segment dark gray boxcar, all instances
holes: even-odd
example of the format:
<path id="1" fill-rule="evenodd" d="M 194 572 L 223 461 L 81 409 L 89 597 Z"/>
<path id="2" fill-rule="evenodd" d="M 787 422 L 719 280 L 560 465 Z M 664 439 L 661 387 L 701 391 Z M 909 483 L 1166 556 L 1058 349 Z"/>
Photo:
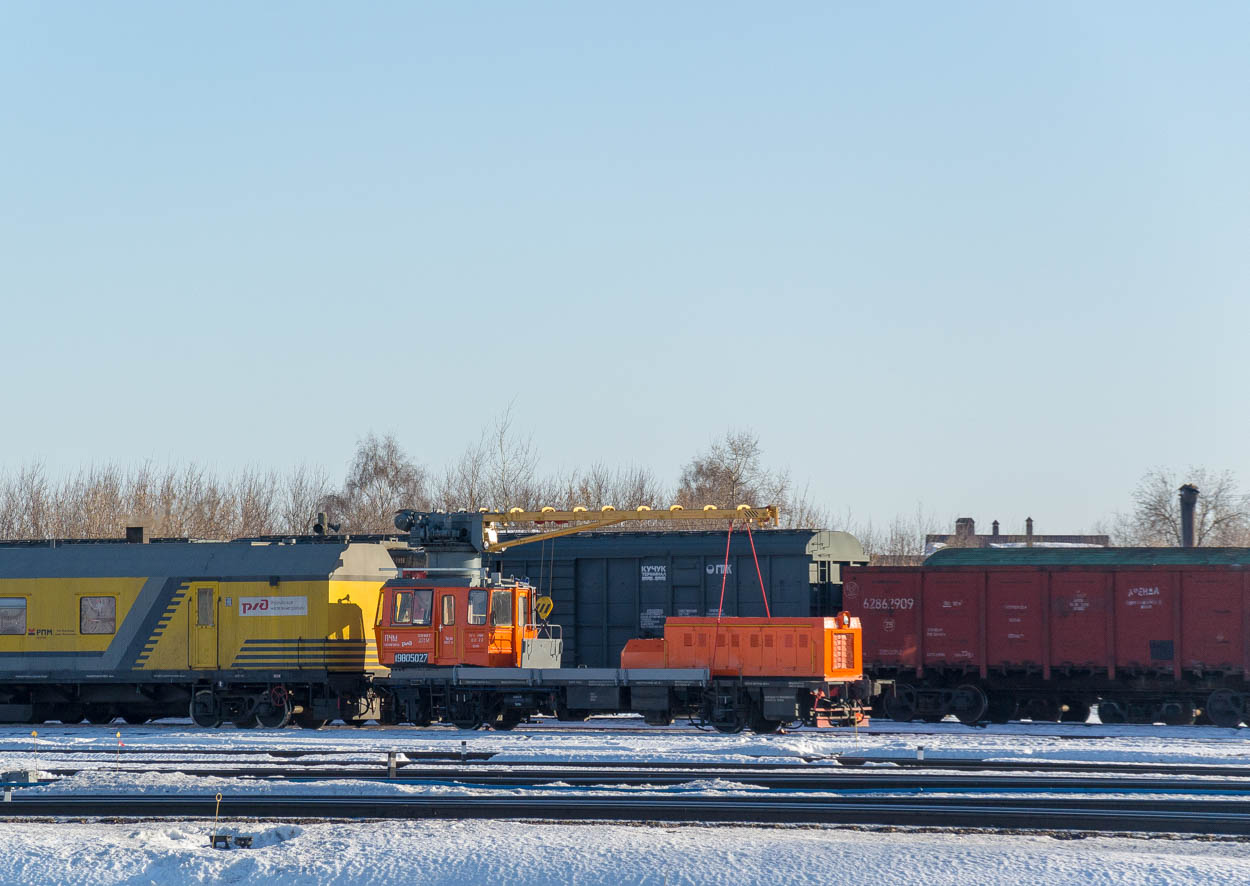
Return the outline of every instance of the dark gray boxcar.
<path id="1" fill-rule="evenodd" d="M 741 530 L 733 532 L 727 574 L 725 566 L 726 533 L 722 531 L 614 532 L 587 533 L 519 546 L 489 556 L 491 568 L 507 576 L 527 579 L 554 600 L 551 622 L 562 625 L 564 638 L 563 667 L 619 667 L 620 652 L 629 638 L 661 636 L 666 616 L 715 616 L 724 578 L 724 616 L 764 616 L 765 608 L 747 534 Z M 841 565 L 864 565 L 868 561 L 858 540 L 844 532 L 806 530 L 760 530 L 753 535 L 772 615 L 789 617 L 834 614 L 841 606 Z"/>

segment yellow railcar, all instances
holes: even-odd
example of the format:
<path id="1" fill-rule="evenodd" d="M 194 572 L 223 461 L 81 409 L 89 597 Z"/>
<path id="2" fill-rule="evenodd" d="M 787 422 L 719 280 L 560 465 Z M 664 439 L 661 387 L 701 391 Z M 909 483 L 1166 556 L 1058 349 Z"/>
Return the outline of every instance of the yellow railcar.
<path id="1" fill-rule="evenodd" d="M 382 584 L 396 573 L 390 555 L 382 544 L 329 542 L 239 542 L 133 544 L 73 543 L 0 547 L 0 722 L 37 722 L 46 720 L 106 722 L 119 714 L 129 721 L 190 714 L 201 726 L 230 720 L 241 726 L 284 724 L 293 714 L 300 725 L 315 726 L 333 717 L 357 718 L 371 713 L 367 674 L 381 670 L 371 626 Z"/>

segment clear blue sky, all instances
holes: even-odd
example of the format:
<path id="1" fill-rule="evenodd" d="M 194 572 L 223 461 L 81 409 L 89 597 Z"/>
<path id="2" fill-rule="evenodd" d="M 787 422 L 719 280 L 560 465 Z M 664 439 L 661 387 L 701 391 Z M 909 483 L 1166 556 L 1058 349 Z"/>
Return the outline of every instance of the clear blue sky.
<path id="1" fill-rule="evenodd" d="M 648 463 L 665 477 L 729 426 L 756 429 L 768 455 L 833 510 L 882 520 L 917 507 L 1015 526 L 1032 514 L 1040 531 L 1075 531 L 1124 505 L 1139 475 L 1155 465 L 1229 467 L 1250 484 L 1247 333 L 1250 328 L 1250 5 L 1242 3 L 574 4 L 42 4 L 0 6 L 0 284 L 5 372 L 0 471 L 41 459 L 54 474 L 94 461 L 199 462 L 222 469 L 315 462 L 339 476 L 365 432 L 395 432 L 415 457 L 439 468 L 509 404 L 553 471 L 596 461 Z"/>

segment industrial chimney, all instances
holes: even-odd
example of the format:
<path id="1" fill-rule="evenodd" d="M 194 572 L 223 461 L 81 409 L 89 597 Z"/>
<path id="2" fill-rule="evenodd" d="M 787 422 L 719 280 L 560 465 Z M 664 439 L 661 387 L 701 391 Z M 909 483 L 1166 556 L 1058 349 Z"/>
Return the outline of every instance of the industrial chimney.
<path id="1" fill-rule="evenodd" d="M 1200 491 L 1193 485 L 1187 483 L 1179 488 L 1179 493 L 1181 513 L 1181 545 L 1185 548 L 1192 548 L 1195 542 L 1194 531 L 1194 521 L 1195 505 Z"/>

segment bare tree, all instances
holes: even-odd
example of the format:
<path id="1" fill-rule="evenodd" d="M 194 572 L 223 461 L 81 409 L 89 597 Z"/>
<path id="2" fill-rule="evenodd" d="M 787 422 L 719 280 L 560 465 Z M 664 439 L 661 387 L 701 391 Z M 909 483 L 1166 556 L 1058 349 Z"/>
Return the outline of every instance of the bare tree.
<path id="1" fill-rule="evenodd" d="M 635 465 L 614 469 L 603 463 L 595 463 L 584 473 L 574 472 L 557 484 L 558 490 L 553 501 L 565 508 L 584 507 L 596 511 L 607 506 L 623 509 L 634 509 L 641 506 L 662 507 L 668 504 L 670 497 L 663 485 L 649 468 Z M 637 528 L 637 524 L 625 524 L 620 528 Z"/>
<path id="2" fill-rule="evenodd" d="M 489 438 L 486 472 L 488 494 L 495 507 L 502 509 L 518 507 L 528 510 L 539 508 L 546 504 L 545 498 L 554 491 L 552 484 L 543 482 L 537 474 L 538 456 L 529 435 L 523 436 L 513 431 L 512 405 L 496 419 Z"/>
<path id="3" fill-rule="evenodd" d="M 829 520 L 828 511 L 811 500 L 805 487 L 799 494 L 793 491 L 789 470 L 769 470 L 764 466 L 762 449 L 757 436 L 749 431 L 729 430 L 722 439 L 713 442 L 707 451 L 695 455 L 682 471 L 676 494 L 677 503 L 687 508 L 701 507 L 708 504 L 729 508 L 742 504 L 758 506 L 777 505 L 780 509 L 782 526 L 789 528 L 826 528 Z"/>
<path id="4" fill-rule="evenodd" d="M 784 497 L 780 505 L 781 511 L 780 518 L 782 526 L 786 528 L 819 529 L 830 528 L 831 518 L 828 509 L 817 504 L 809 498 L 807 486 L 800 493 L 791 492 Z"/>
<path id="5" fill-rule="evenodd" d="M 445 510 L 506 510 L 513 507 L 535 510 L 558 499 L 563 485 L 557 478 L 541 477 L 538 472 L 539 456 L 530 436 L 514 431 L 511 405 L 495 419 L 493 426 L 482 430 L 476 443 L 468 446 L 460 458 L 446 469 L 439 481 L 435 498 Z"/>
<path id="6" fill-rule="evenodd" d="M 238 476 L 233 484 L 233 497 L 238 511 L 234 518 L 236 534 L 244 536 L 260 536 L 277 534 L 279 527 L 279 508 L 278 499 L 281 482 L 276 472 L 248 469 Z"/>
<path id="7" fill-rule="evenodd" d="M 446 468 L 439 482 L 435 497 L 441 507 L 447 511 L 463 510 L 474 511 L 487 506 L 486 471 L 487 452 L 482 438 L 478 443 L 468 446 L 458 461 Z"/>
<path id="8" fill-rule="evenodd" d="M 281 533 L 298 535 L 310 532 L 316 512 L 326 510 L 330 487 L 328 476 L 322 468 L 305 465 L 299 465 L 285 478 L 278 505 L 278 517 Z"/>
<path id="9" fill-rule="evenodd" d="M 909 515 L 897 515 L 883 527 L 875 525 L 871 520 L 859 523 L 848 511 L 841 523 L 841 528 L 855 536 L 861 543 L 872 565 L 916 565 L 923 561 L 925 554 L 925 540 L 927 535 L 940 533 L 943 526 L 949 525 L 949 520 L 941 520 L 918 502 L 915 512 Z"/>
<path id="10" fill-rule="evenodd" d="M 393 435 L 378 437 L 371 432 L 359 443 L 341 492 L 326 499 L 332 513 L 341 519 L 344 531 L 360 533 L 374 532 L 381 533 L 393 531 L 393 513 L 402 508 L 425 509 L 431 507 L 427 471 L 409 458 Z"/>
<path id="11" fill-rule="evenodd" d="M 1178 546 L 1182 543 L 1178 491 L 1183 482 L 1193 483 L 1200 491 L 1195 512 L 1195 544 L 1201 546 L 1227 546 L 1247 543 L 1250 532 L 1250 502 L 1240 492 L 1234 475 L 1226 470 L 1217 472 L 1192 467 L 1183 474 L 1162 468 L 1152 469 L 1141 478 L 1133 494 L 1133 510 L 1128 514 L 1115 514 L 1106 530 L 1116 544 L 1132 546 Z"/>
<path id="12" fill-rule="evenodd" d="M 757 436 L 747 431 L 729 430 L 723 439 L 714 441 L 707 451 L 695 455 L 682 471 L 677 490 L 677 502 L 684 507 L 694 507 L 709 504 L 732 508 L 739 504 L 770 504 L 788 489 L 789 479 L 784 473 L 772 474 L 762 467 L 762 453 Z"/>

